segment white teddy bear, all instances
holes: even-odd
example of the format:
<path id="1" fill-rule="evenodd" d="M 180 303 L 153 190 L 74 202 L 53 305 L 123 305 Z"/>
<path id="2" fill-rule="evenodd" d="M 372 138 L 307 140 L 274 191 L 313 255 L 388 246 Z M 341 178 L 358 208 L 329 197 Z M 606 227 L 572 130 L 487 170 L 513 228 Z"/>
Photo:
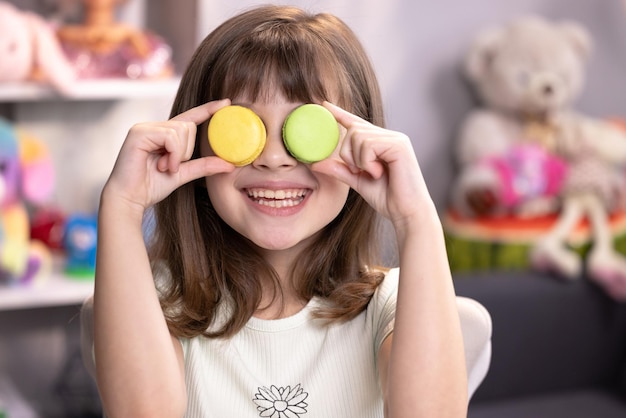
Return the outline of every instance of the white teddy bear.
<path id="1" fill-rule="evenodd" d="M 464 215 L 495 215 L 512 212 L 526 217 L 556 210 L 557 195 L 564 175 L 564 164 L 554 155 L 557 137 L 562 126 L 571 126 L 570 120 L 579 117 L 571 114 L 570 106 L 581 90 L 584 80 L 584 66 L 590 50 L 590 40 L 586 31 L 574 22 L 551 23 L 539 17 L 523 17 L 503 26 L 484 29 L 474 39 L 465 58 L 464 68 L 466 76 L 484 106 L 470 112 L 461 127 L 456 150 L 460 169 L 452 194 L 452 205 Z"/>
<path id="2" fill-rule="evenodd" d="M 76 76 L 74 69 L 64 53 L 54 30 L 42 17 L 34 13 L 20 10 L 8 2 L 0 1 L 0 52 L 3 56 L 0 60 L 0 83 L 7 82 L 18 82 L 30 80 L 42 81 L 51 85 L 60 91 L 65 93 L 70 91 Z"/>
<path id="3" fill-rule="evenodd" d="M 537 269 L 553 271 L 566 278 L 581 277 L 583 265 L 580 255 L 567 248 L 568 239 L 583 218 L 589 218 L 593 245 L 588 258 L 588 274 L 617 299 L 626 299 L 626 259 L 613 249 L 613 237 L 608 225 L 608 213 L 619 208 L 624 202 L 624 168 L 626 164 L 626 134 L 611 123 L 581 115 L 570 108 L 583 87 L 586 63 L 592 48 L 590 34 L 576 22 L 552 22 L 536 16 L 519 18 L 503 26 L 484 30 L 476 37 L 465 59 L 465 73 L 484 106 L 470 113 L 461 127 L 457 148 L 460 172 L 452 190 L 452 206 L 465 217 L 511 214 L 522 217 L 558 213 L 558 219 L 553 229 L 533 247 L 530 253 L 530 264 Z"/>

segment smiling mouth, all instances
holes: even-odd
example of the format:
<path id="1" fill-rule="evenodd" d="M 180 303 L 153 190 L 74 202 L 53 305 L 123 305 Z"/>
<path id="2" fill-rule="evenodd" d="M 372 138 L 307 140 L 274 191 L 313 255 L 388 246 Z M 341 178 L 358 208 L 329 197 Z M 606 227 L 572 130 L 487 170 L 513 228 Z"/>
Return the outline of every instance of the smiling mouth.
<path id="1" fill-rule="evenodd" d="M 253 188 L 255 189 L 246 189 L 246 193 L 251 200 L 260 205 L 275 208 L 292 207 L 301 204 L 307 194 L 308 190 L 306 189 L 286 189 L 274 190 Z"/>

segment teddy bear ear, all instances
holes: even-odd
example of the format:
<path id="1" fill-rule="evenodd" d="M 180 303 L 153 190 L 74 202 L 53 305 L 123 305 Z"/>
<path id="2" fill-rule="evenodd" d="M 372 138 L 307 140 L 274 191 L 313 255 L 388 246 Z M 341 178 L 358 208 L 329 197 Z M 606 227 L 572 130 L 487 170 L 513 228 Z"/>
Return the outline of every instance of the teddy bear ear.
<path id="1" fill-rule="evenodd" d="M 584 59 L 588 58 L 591 53 L 592 47 L 592 41 L 591 36 L 587 30 L 581 25 L 575 22 L 567 21 L 559 24 L 560 29 L 564 35 L 571 43 L 575 49 L 580 55 Z"/>
<path id="2" fill-rule="evenodd" d="M 493 27 L 484 29 L 474 38 L 465 57 L 463 69 L 466 76 L 472 81 L 477 81 L 481 79 L 493 61 L 501 44 L 503 33 L 502 29 Z"/>

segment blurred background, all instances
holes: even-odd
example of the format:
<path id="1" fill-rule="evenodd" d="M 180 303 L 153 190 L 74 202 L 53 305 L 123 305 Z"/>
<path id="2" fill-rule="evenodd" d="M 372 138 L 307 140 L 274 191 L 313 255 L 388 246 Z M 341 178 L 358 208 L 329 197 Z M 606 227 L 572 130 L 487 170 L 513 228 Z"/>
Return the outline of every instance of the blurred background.
<path id="1" fill-rule="evenodd" d="M 53 167 L 54 184 L 44 203 L 28 204 L 31 226 L 48 245 L 51 264 L 37 284 L 12 280 L 0 287 L 0 411 L 4 408 L 8 417 L 79 417 L 100 416 L 99 405 L 94 385 L 85 371 L 80 358 L 78 313 L 81 303 L 93 290 L 90 239 L 100 192 L 128 129 L 139 121 L 167 119 L 180 75 L 199 41 L 223 20 L 259 2 L 239 0 L 138 0 L 112 1 L 112 19 L 135 29 L 128 37 L 143 42 L 145 49 L 121 53 L 107 61 L 96 62 L 93 56 L 71 49 L 71 42 L 81 31 L 94 7 L 89 0 L 11 0 L 3 3 L 13 4 L 21 13 L 34 13 L 55 31 L 61 28 L 80 29 L 67 32 L 64 47 L 73 54 L 69 63 L 82 71 L 74 84 L 55 78 L 54 69 L 41 68 L 18 79 L 0 75 L 0 116 L 18 132 L 26 132 L 44 144 Z M 453 155 L 455 136 L 463 119 L 478 104 L 461 73 L 461 62 L 473 36 L 484 27 L 503 24 L 515 17 L 534 14 L 557 20 L 570 19 L 584 25 L 593 38 L 593 48 L 582 93 L 574 106 L 589 116 L 626 118 L 626 10 L 619 0 L 441 0 L 434 3 L 420 0 L 329 0 L 277 2 L 297 5 L 312 11 L 332 12 L 347 22 L 362 40 L 377 70 L 384 100 L 388 127 L 409 134 L 435 203 L 442 212 L 447 208 L 450 187 L 456 173 Z M 64 237 L 71 236 L 71 221 L 79 220 L 74 242 L 64 243 L 56 230 L 63 229 Z M 0 69 L 5 67 L 8 59 L 0 56 Z M 0 45 L 5 34 L 0 24 Z M 94 66 L 84 64 L 88 56 Z"/>

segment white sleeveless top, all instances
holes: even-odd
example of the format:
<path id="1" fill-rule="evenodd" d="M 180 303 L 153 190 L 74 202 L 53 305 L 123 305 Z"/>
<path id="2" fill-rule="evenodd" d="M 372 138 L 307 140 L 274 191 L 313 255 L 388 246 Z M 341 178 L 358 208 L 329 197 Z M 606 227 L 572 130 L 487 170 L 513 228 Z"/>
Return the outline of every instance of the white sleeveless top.
<path id="1" fill-rule="evenodd" d="M 383 403 L 376 362 L 378 351 L 383 341 L 393 330 L 399 270 L 393 268 L 373 296 L 365 311 L 349 322 L 327 324 L 312 317 L 312 311 L 321 302 L 314 298 L 299 312 L 291 317 L 275 320 L 264 320 L 253 317 L 237 335 L 227 340 L 201 337 L 181 339 L 185 361 L 185 374 L 188 397 L 187 417 L 198 418 L 225 417 L 320 418 L 378 418 L 383 417 Z"/>

